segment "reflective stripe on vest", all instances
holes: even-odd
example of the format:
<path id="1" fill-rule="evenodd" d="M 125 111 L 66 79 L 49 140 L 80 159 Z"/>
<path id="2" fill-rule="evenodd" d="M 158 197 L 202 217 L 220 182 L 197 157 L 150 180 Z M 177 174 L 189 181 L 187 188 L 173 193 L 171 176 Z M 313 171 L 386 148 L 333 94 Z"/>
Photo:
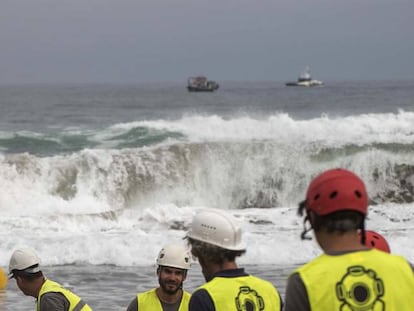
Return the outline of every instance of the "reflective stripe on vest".
<path id="1" fill-rule="evenodd" d="M 69 302 L 70 306 L 68 311 L 92 311 L 92 309 L 75 294 L 61 286 L 59 283 L 46 279 L 39 292 L 37 303 L 37 310 L 39 311 L 40 306 L 40 302 L 41 296 L 47 293 L 51 292 L 60 293 L 65 296 L 65 297 Z"/>
<path id="2" fill-rule="evenodd" d="M 413 271 L 407 261 L 401 257 L 373 249 L 366 251 L 359 251 L 335 256 L 323 254 L 297 270 L 306 288 L 311 310 L 387 310 L 410 311 L 414 310 L 414 276 Z"/>
<path id="3" fill-rule="evenodd" d="M 156 288 L 155 288 L 145 292 L 137 294 L 137 298 L 138 304 L 137 302 L 138 311 L 157 311 L 157 310 L 161 311 L 163 310 L 162 305 L 156 293 Z M 190 300 L 191 295 L 189 292 L 183 291 L 183 293 L 180 304 L 179 311 L 188 311 L 189 300 Z"/>
<path id="4" fill-rule="evenodd" d="M 85 302 L 81 300 L 73 309 L 73 311 L 81 311 L 82 309 L 86 304 Z"/>
<path id="5" fill-rule="evenodd" d="M 281 303 L 280 296 L 276 288 L 269 282 L 254 276 L 248 275 L 250 276 L 228 277 L 215 277 L 210 281 L 199 287 L 199 289 L 205 289 L 209 294 L 214 304 L 216 310 L 268 310 L 277 311 L 281 310 Z"/>

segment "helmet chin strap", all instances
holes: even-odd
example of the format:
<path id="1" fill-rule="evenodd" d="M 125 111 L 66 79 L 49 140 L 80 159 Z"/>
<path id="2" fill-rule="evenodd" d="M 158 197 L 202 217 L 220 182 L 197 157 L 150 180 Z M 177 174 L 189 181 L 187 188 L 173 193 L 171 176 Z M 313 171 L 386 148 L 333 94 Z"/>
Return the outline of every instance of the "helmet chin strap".
<path id="1" fill-rule="evenodd" d="M 361 236 L 361 244 L 366 245 L 366 237 L 365 222 L 363 221 L 360 228 Z"/>
<path id="2" fill-rule="evenodd" d="M 307 221 L 309 221 L 309 217 L 310 216 L 306 215 L 303 222 L 303 230 L 300 236 L 302 240 L 312 240 L 312 237 L 306 234 L 312 230 L 312 226 L 311 225 L 308 229 L 306 225 Z"/>

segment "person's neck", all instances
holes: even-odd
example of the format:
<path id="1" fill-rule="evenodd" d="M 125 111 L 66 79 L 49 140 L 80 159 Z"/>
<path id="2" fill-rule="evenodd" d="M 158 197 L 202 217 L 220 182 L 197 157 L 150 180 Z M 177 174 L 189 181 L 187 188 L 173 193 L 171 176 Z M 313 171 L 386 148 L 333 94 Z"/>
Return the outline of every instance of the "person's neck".
<path id="1" fill-rule="evenodd" d="M 238 267 L 235 261 L 225 261 L 221 263 L 213 263 L 211 262 L 202 264 L 202 268 L 203 274 L 206 280 L 207 281 L 211 280 L 215 274 L 219 272 L 224 270 L 237 269 Z"/>
<path id="2" fill-rule="evenodd" d="M 37 299 L 39 295 L 41 289 L 46 280 L 46 278 L 45 277 L 41 277 L 33 281 L 33 291 L 29 295 Z"/>
<path id="3" fill-rule="evenodd" d="M 177 302 L 181 298 L 183 291 L 184 290 L 180 289 L 175 293 L 173 294 L 169 294 L 164 291 L 163 291 L 161 287 L 157 287 L 156 292 L 157 296 L 162 302 L 170 304 Z"/>
<path id="4" fill-rule="evenodd" d="M 219 265 L 218 265 L 216 273 L 217 272 L 225 270 L 236 269 L 238 268 L 236 262 L 232 261 L 226 261 Z"/>
<path id="5" fill-rule="evenodd" d="M 359 236 L 357 232 L 338 233 L 334 233 L 323 231 L 315 232 L 316 238 L 320 246 L 325 253 L 336 252 L 340 251 L 361 250 L 367 249 L 367 247 L 361 244 Z"/>

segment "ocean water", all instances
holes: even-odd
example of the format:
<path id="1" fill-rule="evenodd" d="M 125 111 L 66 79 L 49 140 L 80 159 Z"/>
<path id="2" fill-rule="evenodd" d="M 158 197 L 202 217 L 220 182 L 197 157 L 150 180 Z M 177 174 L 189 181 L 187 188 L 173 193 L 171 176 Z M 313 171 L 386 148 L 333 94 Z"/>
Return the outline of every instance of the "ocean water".
<path id="1" fill-rule="evenodd" d="M 281 82 L 221 83 L 221 87 L 216 93 L 187 93 L 185 84 L 167 83 L 140 85 L 44 85 L 0 86 L 0 266 L 6 271 L 11 253 L 16 247 L 29 246 L 38 250 L 47 276 L 75 290 L 97 310 L 124 310 L 136 292 L 156 286 L 154 260 L 161 246 L 170 242 L 182 242 L 192 217 L 199 208 L 212 207 L 229 210 L 242 224 L 248 251 L 238 262 L 249 271 L 270 280 L 283 292 L 287 275 L 295 267 L 314 258 L 321 252 L 314 241 L 301 241 L 302 219 L 296 215 L 297 203 L 303 199 L 309 180 L 324 169 L 342 167 L 353 170 L 365 180 L 371 200 L 367 226 L 385 235 L 390 243 L 392 251 L 414 261 L 414 81 L 337 81 L 318 88 L 285 87 Z M 23 296 L 12 281 L 0 296 L 0 310 L 30 310 L 34 308 L 33 299 Z M 188 289 L 193 289 L 204 281 L 196 262 L 186 283 Z"/>
<path id="2" fill-rule="evenodd" d="M 44 267 L 44 273 L 51 279 L 56 280 L 60 280 L 63 285 L 77 293 L 95 310 L 121 310 L 125 311 L 130 302 L 135 298 L 137 293 L 159 286 L 155 273 L 156 267 L 132 267 L 68 265 L 64 266 Z M 35 310 L 35 299 L 31 297 L 25 297 L 19 290 L 13 280 L 4 291 L 0 291 L 0 311 L 13 310 L 24 310 L 31 311 Z M 248 265 L 245 267 L 247 272 L 260 276 L 270 281 L 277 286 L 281 294 L 284 295 L 284 287 L 285 281 L 290 271 L 293 267 L 269 265 Z M 191 292 L 204 282 L 200 268 L 196 263 L 189 272 L 187 279 L 184 283 L 184 289 Z"/>

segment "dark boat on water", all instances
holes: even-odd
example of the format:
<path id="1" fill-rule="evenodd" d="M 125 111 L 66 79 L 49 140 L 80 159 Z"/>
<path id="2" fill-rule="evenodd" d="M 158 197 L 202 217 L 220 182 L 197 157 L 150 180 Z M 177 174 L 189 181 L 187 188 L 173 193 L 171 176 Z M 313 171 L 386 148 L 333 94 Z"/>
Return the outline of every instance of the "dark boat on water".
<path id="1" fill-rule="evenodd" d="M 218 89 L 220 85 L 216 82 L 211 80 L 206 79 L 208 78 L 204 76 L 194 76 L 196 77 L 192 77 L 188 78 L 188 81 L 187 88 L 189 92 L 212 92 Z"/>

